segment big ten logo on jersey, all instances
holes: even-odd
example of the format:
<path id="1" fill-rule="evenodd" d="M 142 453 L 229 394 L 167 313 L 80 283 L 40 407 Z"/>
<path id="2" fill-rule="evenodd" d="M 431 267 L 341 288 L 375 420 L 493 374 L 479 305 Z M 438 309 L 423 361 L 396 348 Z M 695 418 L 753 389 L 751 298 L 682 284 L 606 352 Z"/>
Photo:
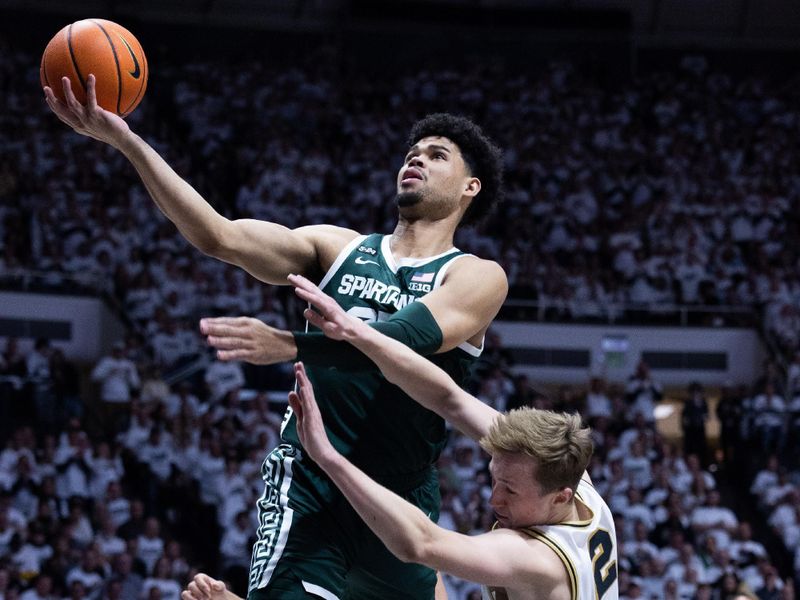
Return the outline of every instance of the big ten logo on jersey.
<path id="1" fill-rule="evenodd" d="M 418 272 L 413 274 L 408 285 L 410 290 L 414 291 L 431 292 L 434 273 L 430 272 Z"/>
<path id="2" fill-rule="evenodd" d="M 383 305 L 393 305 L 397 311 L 416 300 L 415 295 L 402 293 L 401 289 L 394 285 L 389 285 L 373 278 L 350 274 L 344 274 L 336 291 L 340 294 L 348 296 L 356 296 L 361 299 L 370 300 Z"/>
<path id="3" fill-rule="evenodd" d="M 358 247 L 358 252 L 369 254 L 373 256 L 377 256 L 377 250 L 374 248 L 368 247 L 363 245 Z"/>

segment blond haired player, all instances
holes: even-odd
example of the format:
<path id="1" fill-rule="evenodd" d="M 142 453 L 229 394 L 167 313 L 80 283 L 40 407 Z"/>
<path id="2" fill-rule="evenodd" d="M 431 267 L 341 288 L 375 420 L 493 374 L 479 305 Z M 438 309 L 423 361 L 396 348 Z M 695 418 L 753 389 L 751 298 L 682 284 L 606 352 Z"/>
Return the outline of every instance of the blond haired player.
<path id="1" fill-rule="evenodd" d="M 290 395 L 304 451 L 325 471 L 368 525 L 395 555 L 404 561 L 423 564 L 484 585 L 485 599 L 611 600 L 618 598 L 616 536 L 610 508 L 593 488 L 585 470 L 593 450 L 588 428 L 582 427 L 579 416 L 524 408 L 504 415 L 460 389 L 445 372 L 404 346 L 347 315 L 335 302 L 302 276 L 289 276 L 299 296 L 313 304 L 319 312 L 307 308 L 305 317 L 330 337 L 350 342 L 374 361 L 388 378 L 421 404 L 434 411 L 479 442 L 492 457 L 490 468 L 493 480 L 491 502 L 498 521 L 492 531 L 471 537 L 437 527 L 422 511 L 379 484 L 347 460 L 329 443 L 310 383 L 300 362 L 294 367 L 300 388 Z M 221 583 L 202 575 L 184 592 L 184 600 L 201 600 L 213 586 L 222 594 Z M 249 349 L 240 353 L 246 360 L 255 358 Z"/>

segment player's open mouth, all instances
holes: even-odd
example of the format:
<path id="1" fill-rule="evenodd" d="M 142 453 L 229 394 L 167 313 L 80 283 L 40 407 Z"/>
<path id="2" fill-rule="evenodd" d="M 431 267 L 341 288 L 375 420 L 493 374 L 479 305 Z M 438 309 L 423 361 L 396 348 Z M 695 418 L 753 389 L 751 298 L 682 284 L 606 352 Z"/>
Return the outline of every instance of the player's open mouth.
<path id="1" fill-rule="evenodd" d="M 413 167 L 409 167 L 403 174 L 401 182 L 402 185 L 406 185 L 418 180 L 420 181 L 424 180 L 422 173 L 417 169 Z"/>

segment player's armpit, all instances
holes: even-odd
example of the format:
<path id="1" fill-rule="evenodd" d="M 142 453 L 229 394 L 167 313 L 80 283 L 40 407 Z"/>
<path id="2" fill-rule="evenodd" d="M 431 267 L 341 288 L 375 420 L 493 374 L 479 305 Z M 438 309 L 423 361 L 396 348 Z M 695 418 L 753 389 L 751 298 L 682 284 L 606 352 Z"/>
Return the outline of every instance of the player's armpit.
<path id="1" fill-rule="evenodd" d="M 222 260 L 241 267 L 258 279 L 267 283 L 278 285 L 288 285 L 287 276 L 292 273 L 300 273 L 317 280 L 330 266 L 346 244 L 358 235 L 356 231 L 330 225 L 315 225 L 290 229 L 280 224 L 250 219 L 241 219 L 228 222 L 224 232 L 218 236 L 218 246 L 208 253 Z"/>
<path id="2" fill-rule="evenodd" d="M 449 350 L 485 331 L 496 315 L 505 299 L 508 289 L 507 278 L 501 266 L 494 262 L 473 257 L 466 257 L 454 262 L 445 277 L 440 287 L 426 295 L 420 300 L 428 307 L 442 332 L 443 341 L 440 353 Z"/>

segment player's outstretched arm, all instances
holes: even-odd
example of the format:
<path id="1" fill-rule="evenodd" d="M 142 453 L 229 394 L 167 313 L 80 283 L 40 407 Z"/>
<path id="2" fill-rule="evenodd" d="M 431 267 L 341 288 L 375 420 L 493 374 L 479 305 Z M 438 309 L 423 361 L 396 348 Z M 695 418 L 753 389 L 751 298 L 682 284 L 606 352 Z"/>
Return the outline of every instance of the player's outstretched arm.
<path id="1" fill-rule="evenodd" d="M 360 320 L 349 315 L 332 299 L 305 277 L 290 274 L 289 280 L 295 287 L 297 295 L 314 306 L 316 310 L 306 309 L 305 317 L 332 339 L 348 341 L 375 362 L 388 380 L 402 388 L 407 394 L 422 405 L 438 414 L 468 436 L 477 440 L 484 436 L 499 413 L 494 409 L 461 389 L 446 372 L 407 346 L 384 335 Z"/>
<path id="2" fill-rule="evenodd" d="M 182 235 L 201 252 L 243 268 L 260 280 L 274 284 L 285 284 L 288 273 L 299 272 L 309 275 L 320 272 L 323 263 L 327 266 L 346 243 L 358 235 L 353 230 L 330 226 L 311 226 L 291 230 L 279 224 L 246 219 L 232 221 L 219 214 L 194 188 L 179 176 L 153 148 L 131 130 L 123 119 L 97 105 L 94 75 L 89 74 L 87 84 L 87 105 L 78 102 L 66 77 L 62 81 L 66 102 L 59 101 L 49 87 L 45 88 L 46 101 L 51 109 L 60 119 L 79 133 L 106 143 L 123 153 L 134 166 L 155 204 L 178 228 Z"/>
<path id="3" fill-rule="evenodd" d="M 301 363 L 296 363 L 295 368 L 299 391 L 290 393 L 289 402 L 297 418 L 297 431 L 305 452 L 327 473 L 365 522 L 393 554 L 405 562 L 414 562 L 473 581 L 490 585 L 515 588 L 537 586 L 555 586 L 564 570 L 552 551 L 537 546 L 513 530 L 501 529 L 477 536 L 467 536 L 443 529 L 435 524 L 418 508 L 373 480 L 336 451 L 328 439 L 310 382 Z"/>

